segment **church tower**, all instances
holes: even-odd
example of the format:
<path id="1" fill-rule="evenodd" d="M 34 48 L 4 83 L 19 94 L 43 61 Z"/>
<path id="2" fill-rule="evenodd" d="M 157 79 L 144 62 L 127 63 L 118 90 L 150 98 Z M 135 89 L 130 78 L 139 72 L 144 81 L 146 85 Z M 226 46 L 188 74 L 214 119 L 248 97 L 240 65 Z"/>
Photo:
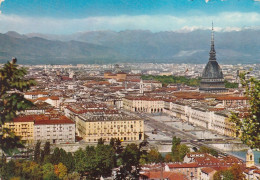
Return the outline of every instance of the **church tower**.
<path id="1" fill-rule="evenodd" d="M 216 59 L 216 54 L 214 42 L 214 32 L 213 23 L 212 23 L 211 42 L 211 48 L 209 54 L 209 60 L 203 71 L 199 90 L 202 92 L 214 93 L 218 93 L 225 92 L 228 90 L 225 87 L 223 74 L 221 69 Z"/>
<path id="2" fill-rule="evenodd" d="M 255 165 L 254 160 L 254 154 L 252 150 L 250 148 L 247 152 L 246 157 L 246 167 L 250 167 Z"/>

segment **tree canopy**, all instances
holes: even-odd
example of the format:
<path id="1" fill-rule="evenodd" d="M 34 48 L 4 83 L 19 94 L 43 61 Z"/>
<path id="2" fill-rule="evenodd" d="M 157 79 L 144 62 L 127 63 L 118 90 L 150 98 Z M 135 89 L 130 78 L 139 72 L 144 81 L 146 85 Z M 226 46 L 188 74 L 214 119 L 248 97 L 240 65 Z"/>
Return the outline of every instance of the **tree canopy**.
<path id="1" fill-rule="evenodd" d="M 35 81 L 25 77 L 27 73 L 26 68 L 21 68 L 16 64 L 17 60 L 16 58 L 13 58 L 11 62 L 6 62 L 0 70 L 0 119 L 1 127 L 6 122 L 12 121 L 16 117 L 16 113 L 24 110 L 34 105 L 32 102 L 24 98 L 22 92 L 29 90 L 31 86 L 35 85 Z M 0 133 L 0 147 L 5 153 L 10 154 L 16 151 L 18 147 L 22 147 L 22 144 L 19 142 L 20 138 L 14 135 L 10 130 L 5 128 L 1 128 Z"/>
<path id="2" fill-rule="evenodd" d="M 250 106 L 248 109 L 247 113 L 241 114 L 242 113 L 232 112 L 232 113 L 230 117 L 230 120 L 235 123 L 236 131 L 243 143 L 247 144 L 249 147 L 254 148 L 260 148 L 260 80 L 258 80 L 252 77 L 248 79 L 246 77 L 246 73 L 242 73 L 241 75 L 240 73 L 240 79 L 242 86 L 245 90 L 245 96 L 249 98 L 249 102 Z"/>

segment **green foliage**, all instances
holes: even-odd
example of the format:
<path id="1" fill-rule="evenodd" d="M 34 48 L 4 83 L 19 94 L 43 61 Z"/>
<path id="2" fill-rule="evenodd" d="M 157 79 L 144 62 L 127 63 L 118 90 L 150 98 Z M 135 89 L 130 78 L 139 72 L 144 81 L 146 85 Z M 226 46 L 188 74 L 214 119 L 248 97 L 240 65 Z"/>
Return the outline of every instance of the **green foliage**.
<path id="1" fill-rule="evenodd" d="M 172 161 L 179 162 L 183 161 L 184 158 L 186 154 L 190 152 L 190 151 L 187 145 L 183 144 L 180 144 L 181 140 L 181 139 L 174 136 L 172 140 L 172 148 L 171 159 Z M 167 161 L 169 161 L 170 159 L 169 155 L 168 154 Z"/>
<path id="2" fill-rule="evenodd" d="M 190 86 L 199 86 L 200 82 L 200 79 L 192 79 L 182 76 L 160 76 L 146 75 L 142 75 L 142 79 L 145 80 L 156 80 L 162 83 L 164 85 L 162 86 L 167 86 L 169 84 L 184 84 Z"/>
<path id="3" fill-rule="evenodd" d="M 48 173 L 43 176 L 43 180 L 59 180 L 58 176 L 53 172 L 50 172 Z"/>
<path id="4" fill-rule="evenodd" d="M 67 168 L 64 164 L 63 166 L 63 163 L 59 163 L 59 164 L 54 166 L 54 170 L 55 174 L 60 178 L 58 179 L 63 179 L 67 174 Z"/>
<path id="5" fill-rule="evenodd" d="M 111 138 L 110 142 L 110 146 L 112 146 L 116 154 L 121 154 L 123 150 L 123 148 L 121 144 L 121 142 L 119 138 L 115 139 L 116 138 Z"/>
<path id="6" fill-rule="evenodd" d="M 190 151 L 189 147 L 185 144 L 181 144 L 181 146 L 180 144 L 178 148 L 180 161 L 184 161 L 183 160 L 187 153 L 191 152 Z"/>
<path id="7" fill-rule="evenodd" d="M 115 162 L 114 161 L 114 154 L 115 156 L 114 149 L 109 145 L 103 145 L 98 144 L 95 150 L 96 152 L 95 158 L 96 160 L 96 167 L 97 175 L 100 176 L 106 177 L 110 175 L 113 167 L 114 167 Z"/>
<path id="8" fill-rule="evenodd" d="M 156 163 L 163 162 L 163 158 L 161 154 L 157 149 L 152 149 L 148 152 L 147 157 L 147 162 L 150 163 Z"/>
<path id="9" fill-rule="evenodd" d="M 15 57 L 11 62 L 7 62 L 0 70 L 0 123 L 3 124 L 6 122 L 12 121 L 18 111 L 22 111 L 34 105 L 32 102 L 24 98 L 24 96 L 20 93 L 29 90 L 32 85 L 35 85 L 35 81 L 25 78 L 27 71 L 23 68 L 18 68 L 18 64 L 17 66 L 16 61 Z M 6 153 L 10 155 L 18 149 L 16 148 L 22 147 L 22 145 L 19 141 L 21 139 L 10 132 L 11 131 L 1 129 L 0 134 L 0 148 Z"/>
<path id="10" fill-rule="evenodd" d="M 221 170 L 216 172 L 213 177 L 213 180 L 243 180 L 245 179 L 245 175 L 244 175 L 242 170 L 240 166 L 239 165 L 235 165 L 226 170 Z"/>
<path id="11" fill-rule="evenodd" d="M 62 179 L 64 180 L 79 180 L 80 178 L 80 174 L 76 172 L 72 172 L 74 173 L 71 173 L 67 175 Z"/>
<path id="12" fill-rule="evenodd" d="M 218 157 L 218 152 L 215 150 L 211 148 L 209 148 L 205 146 L 201 146 L 199 150 L 199 152 L 203 153 L 207 153 L 212 155 L 216 157 Z"/>
<path id="13" fill-rule="evenodd" d="M 41 148 L 40 150 L 41 142 L 39 141 L 37 141 L 34 151 L 34 161 L 38 163 L 39 161 L 40 163 L 41 158 L 40 160 Z"/>
<path id="14" fill-rule="evenodd" d="M 167 153 L 164 159 L 165 162 L 167 163 L 172 162 L 173 157 L 172 159 L 172 153 Z"/>
<path id="15" fill-rule="evenodd" d="M 16 112 L 24 110 L 33 105 L 30 101 L 26 100 L 22 94 L 16 92 L 23 92 L 29 90 L 32 85 L 35 85 L 35 81 L 26 79 L 25 76 L 28 72 L 23 68 L 18 68 L 18 66 L 16 63 L 16 59 L 13 59 L 12 62 L 7 62 L 0 70 L 0 120 L 2 124 L 7 121 L 11 121 L 16 115 Z M 11 91 L 15 91 L 15 93 L 8 93 Z"/>
<path id="16" fill-rule="evenodd" d="M 21 138 L 15 135 L 10 129 L 6 128 L 2 128 L 2 131 L 0 131 L 2 134 L 0 136 L 0 146 L 3 151 L 8 155 L 10 156 L 14 154 L 19 152 L 18 148 L 20 148 L 24 147 L 21 141 L 20 142 Z"/>
<path id="17" fill-rule="evenodd" d="M 254 78 L 246 79 L 246 73 L 241 73 L 240 76 L 241 83 L 243 87 L 245 90 L 245 94 L 249 99 L 250 106 L 248 110 L 248 114 L 247 114 L 242 118 L 239 117 L 239 113 L 235 113 L 233 112 L 230 117 L 229 116 L 230 121 L 235 123 L 236 131 L 243 143 L 247 145 L 252 148 L 260 148 L 260 80 L 258 80 Z"/>
<path id="18" fill-rule="evenodd" d="M 47 156 L 45 155 L 50 155 L 50 142 L 47 141 L 44 146 L 44 155 Z"/>
<path id="19" fill-rule="evenodd" d="M 224 81 L 225 87 L 226 88 L 238 88 L 239 83 L 238 85 L 238 83 L 233 83 L 226 80 Z"/>
<path id="20" fill-rule="evenodd" d="M 132 143 L 133 144 L 128 144 L 122 154 L 122 158 L 123 164 L 126 170 L 129 172 L 132 170 L 132 166 L 138 166 L 139 164 L 139 160 L 140 156 L 139 149 L 137 145 Z"/>

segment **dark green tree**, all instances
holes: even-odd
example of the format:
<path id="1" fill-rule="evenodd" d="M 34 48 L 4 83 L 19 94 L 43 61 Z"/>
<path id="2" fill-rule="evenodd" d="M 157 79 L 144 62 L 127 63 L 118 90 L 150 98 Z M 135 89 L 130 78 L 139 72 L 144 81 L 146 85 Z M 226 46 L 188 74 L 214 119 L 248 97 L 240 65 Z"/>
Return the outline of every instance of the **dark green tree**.
<path id="1" fill-rule="evenodd" d="M 45 157 L 46 155 L 50 155 L 50 143 L 51 142 L 47 141 L 44 146 L 44 153 Z"/>
<path id="2" fill-rule="evenodd" d="M 29 90 L 32 85 L 35 85 L 35 81 L 28 79 L 25 77 L 27 73 L 26 69 L 18 67 L 16 58 L 13 58 L 11 62 L 7 62 L 0 70 L 0 127 L 0 147 L 5 153 L 12 154 L 17 148 L 22 147 L 22 145 L 19 138 L 13 134 L 10 130 L 1 128 L 4 123 L 7 122 L 12 121 L 18 111 L 22 111 L 34 105 L 32 102 L 24 98 L 22 92 Z"/>
<path id="3" fill-rule="evenodd" d="M 181 140 L 182 139 L 175 137 L 177 136 L 173 136 L 172 141 L 172 146 L 171 151 L 172 149 L 172 155 L 173 161 L 180 161 L 179 147 Z"/>
<path id="4" fill-rule="evenodd" d="M 179 145 L 178 149 L 179 153 L 179 157 L 180 161 L 183 161 L 185 156 L 186 156 L 186 154 L 190 152 L 190 151 L 189 147 L 185 144 L 180 144 L 182 145 Z"/>
<path id="5" fill-rule="evenodd" d="M 123 167 L 129 176 L 132 176 L 133 178 L 137 178 L 139 171 L 139 163 L 141 155 L 140 150 L 140 149 L 136 144 L 132 143 L 133 144 L 128 144 L 122 153 L 122 159 Z M 133 166 L 134 168 L 134 169 L 132 168 Z"/>
<path id="6" fill-rule="evenodd" d="M 237 113 L 233 112 L 230 117 L 230 121 L 235 123 L 236 131 L 243 143 L 247 145 L 252 148 L 260 148 L 260 95 L 260 81 L 253 77 L 248 79 L 246 77 L 246 73 L 242 73 L 241 75 L 240 73 L 240 79 L 242 86 L 245 90 L 245 96 L 249 98 L 249 102 L 250 106 L 248 110 L 248 113 L 243 115 L 243 118 L 239 117 L 239 113 Z"/>
<path id="7" fill-rule="evenodd" d="M 45 158 L 44 151 L 42 150 L 40 150 L 40 158 L 39 162 L 41 165 L 44 161 L 44 156 Z"/>
<path id="8" fill-rule="evenodd" d="M 35 146 L 34 153 L 34 161 L 38 163 L 39 161 L 40 163 L 41 148 L 40 150 L 41 142 L 39 141 L 38 140 Z"/>
<path id="9" fill-rule="evenodd" d="M 218 152 L 215 150 L 211 148 L 205 146 L 201 146 L 199 150 L 199 152 L 203 153 L 207 153 L 212 155 L 216 157 L 218 157 Z"/>
<path id="10" fill-rule="evenodd" d="M 98 144 L 96 148 L 95 147 L 96 154 L 95 159 L 96 157 L 96 170 L 98 174 L 98 178 L 99 177 L 102 175 L 104 177 L 110 176 L 115 163 L 114 160 L 115 160 L 114 158 L 115 154 L 114 150 L 110 145 L 106 145 Z"/>

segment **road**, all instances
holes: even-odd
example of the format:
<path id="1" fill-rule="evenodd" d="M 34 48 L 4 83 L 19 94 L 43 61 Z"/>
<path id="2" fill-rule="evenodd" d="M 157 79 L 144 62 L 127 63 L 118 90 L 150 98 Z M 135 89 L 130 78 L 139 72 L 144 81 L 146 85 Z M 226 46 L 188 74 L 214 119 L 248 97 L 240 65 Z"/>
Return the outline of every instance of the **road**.
<path id="1" fill-rule="evenodd" d="M 190 134 L 188 132 L 182 131 L 181 130 L 171 126 L 166 125 L 164 122 L 160 122 L 152 118 L 152 116 L 147 114 L 138 114 L 139 116 L 145 120 L 145 124 L 148 125 L 153 128 L 159 130 L 157 131 L 163 132 L 166 136 L 170 137 L 175 136 L 180 138 L 182 142 L 186 142 L 193 146 L 198 148 L 202 146 L 205 146 L 214 149 L 219 152 L 219 153 L 224 154 L 222 150 L 209 145 L 199 140 L 198 139 L 197 137 Z M 222 140 L 223 142 L 223 139 L 213 139 L 216 140 Z M 209 140 L 213 140 L 211 139 L 206 139 Z M 229 139 L 231 138 L 227 138 L 225 139 Z M 205 140 L 204 138 L 203 140 Z"/>

